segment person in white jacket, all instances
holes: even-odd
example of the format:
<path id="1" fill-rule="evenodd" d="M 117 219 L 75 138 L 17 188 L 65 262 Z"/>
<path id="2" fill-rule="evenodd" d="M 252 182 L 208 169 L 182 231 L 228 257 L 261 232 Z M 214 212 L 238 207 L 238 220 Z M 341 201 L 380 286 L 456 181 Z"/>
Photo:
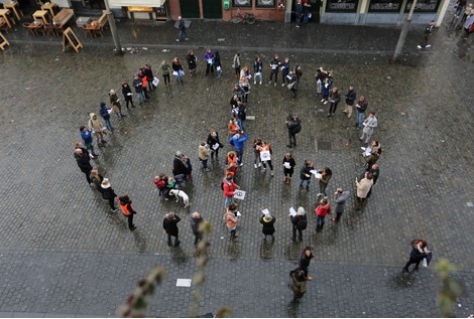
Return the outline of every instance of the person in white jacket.
<path id="1" fill-rule="evenodd" d="M 373 110 L 369 115 L 364 121 L 363 124 L 364 126 L 362 135 L 359 140 L 362 141 L 365 137 L 365 143 L 370 143 L 371 138 L 374 132 L 374 130 L 377 126 L 378 124 L 376 116 L 375 118 L 375 113 Z"/>

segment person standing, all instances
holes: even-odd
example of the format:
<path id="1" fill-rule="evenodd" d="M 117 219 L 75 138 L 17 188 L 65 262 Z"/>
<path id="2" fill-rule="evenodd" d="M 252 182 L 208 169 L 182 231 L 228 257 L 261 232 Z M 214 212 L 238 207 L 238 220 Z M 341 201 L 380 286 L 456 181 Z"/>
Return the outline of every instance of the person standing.
<path id="1" fill-rule="evenodd" d="M 345 96 L 345 104 L 346 102 L 345 108 L 343 112 L 346 113 L 348 118 L 351 118 L 353 109 L 354 102 L 356 98 L 356 92 L 354 86 L 350 85 L 348 91 Z"/>
<path id="2" fill-rule="evenodd" d="M 152 69 L 149 63 L 145 64 L 145 68 L 144 69 L 148 84 L 148 88 L 150 92 L 155 89 L 155 87 L 153 83 L 154 79 L 154 77 Z"/>
<path id="3" fill-rule="evenodd" d="M 222 183 L 223 194 L 225 199 L 224 203 L 226 208 L 232 205 L 234 205 L 234 199 L 235 191 L 241 187 L 233 181 L 233 177 L 232 174 L 228 173 Z"/>
<path id="4" fill-rule="evenodd" d="M 319 180 L 320 193 L 317 195 L 318 197 L 323 195 L 327 198 L 326 189 L 330 180 L 332 176 L 332 172 L 330 168 L 326 167 L 322 170 L 319 170 L 318 173 L 321 174 L 321 178 Z"/>
<path id="5" fill-rule="evenodd" d="M 373 178 L 373 182 L 372 186 L 369 191 L 366 198 L 370 198 L 372 191 L 373 187 L 376 183 L 379 176 L 380 171 L 379 169 L 379 165 L 377 164 L 373 164 L 370 168 L 369 172 L 371 173 Z"/>
<path id="6" fill-rule="evenodd" d="M 254 85 L 256 85 L 257 81 L 257 77 L 259 80 L 259 84 L 262 85 L 263 71 L 263 64 L 260 57 L 258 55 L 255 59 L 253 68 L 254 70 Z"/>
<path id="7" fill-rule="evenodd" d="M 298 230 L 298 237 L 299 241 L 303 241 L 302 232 L 304 230 L 307 228 L 307 218 L 304 207 L 299 206 L 295 216 L 290 216 L 290 218 L 292 225 L 292 240 L 296 242 L 296 233 Z"/>
<path id="8" fill-rule="evenodd" d="M 133 217 L 137 212 L 133 209 L 132 202 L 129 197 L 128 195 L 124 195 L 119 197 L 118 198 L 119 205 L 123 215 L 127 218 L 128 225 L 129 231 L 133 231 L 137 228 L 136 227 L 133 223 Z"/>
<path id="9" fill-rule="evenodd" d="M 81 137 L 83 140 L 86 150 L 91 152 L 91 153 L 93 157 L 97 157 L 99 155 L 94 152 L 93 142 L 92 131 L 88 129 L 85 126 L 81 126 L 80 129 L 80 133 Z"/>
<path id="10" fill-rule="evenodd" d="M 243 158 L 244 146 L 244 142 L 248 140 L 249 136 L 247 133 L 240 129 L 239 133 L 236 134 L 229 139 L 229 143 L 233 146 L 234 146 L 238 159 L 239 166 L 243 166 Z"/>
<path id="11" fill-rule="evenodd" d="M 102 191 L 101 184 L 104 178 L 103 177 L 98 171 L 97 169 L 92 169 L 90 173 L 90 175 L 92 182 L 94 185 L 97 191 L 99 191 L 102 195 Z"/>
<path id="12" fill-rule="evenodd" d="M 284 175 L 285 176 L 283 181 L 284 181 L 285 184 L 290 184 L 292 176 L 294 172 L 294 168 L 296 165 L 295 161 L 291 154 L 292 153 L 286 153 L 284 156 L 282 163 L 283 163 Z"/>
<path id="13" fill-rule="evenodd" d="M 283 63 L 281 63 L 281 67 L 280 65 L 282 76 L 282 87 L 286 86 L 284 85 L 290 83 L 290 79 L 286 77 L 290 74 L 290 61 L 288 57 L 285 57 Z"/>
<path id="14" fill-rule="evenodd" d="M 293 297 L 293 301 L 296 301 L 302 298 L 306 292 L 306 281 L 305 274 L 303 270 L 298 269 L 296 270 L 291 272 L 292 284 L 292 289 L 294 294 Z"/>
<path id="15" fill-rule="evenodd" d="M 217 51 L 215 52 L 214 65 L 216 70 L 216 74 L 217 78 L 220 78 L 222 74 L 222 68 L 220 56 L 219 51 Z"/>
<path id="16" fill-rule="evenodd" d="M 270 70 L 271 68 L 270 76 L 270 80 L 269 84 L 271 85 L 274 76 L 274 86 L 278 85 L 277 84 L 279 68 L 281 64 L 278 54 L 275 54 L 271 61 L 270 62 Z"/>
<path id="17" fill-rule="evenodd" d="M 321 92 L 322 94 L 322 98 L 321 102 L 323 102 L 323 104 L 327 104 L 328 102 L 329 95 L 332 89 L 332 86 L 333 82 L 331 73 L 328 70 L 327 76 L 323 79 Z"/>
<path id="18" fill-rule="evenodd" d="M 311 175 L 312 175 L 311 171 L 314 170 L 314 166 L 313 162 L 309 160 L 305 160 L 304 165 L 301 169 L 300 172 L 300 184 L 299 186 L 301 190 L 303 187 L 304 182 L 306 182 L 306 190 L 309 191 L 309 186 L 311 182 Z"/>
<path id="19" fill-rule="evenodd" d="M 223 146 L 219 139 L 218 133 L 213 129 L 212 128 L 207 138 L 207 144 L 210 145 L 211 149 L 211 161 L 214 161 L 214 155 L 217 162 L 218 160 L 219 149 L 223 147 Z"/>
<path id="20" fill-rule="evenodd" d="M 238 103 L 237 122 L 239 127 L 243 130 L 245 131 L 246 129 L 245 123 L 246 121 L 246 104 L 244 104 L 240 102 L 238 102 Z"/>
<path id="21" fill-rule="evenodd" d="M 316 216 L 317 214 L 316 228 L 316 232 L 318 232 L 322 230 L 324 226 L 325 222 L 325 219 L 326 215 L 331 214 L 331 208 L 327 198 L 322 198 L 324 199 L 321 199 L 319 204 L 317 208 L 315 210 Z"/>
<path id="22" fill-rule="evenodd" d="M 334 116 L 335 113 L 339 102 L 340 100 L 340 95 L 337 87 L 333 87 L 329 96 L 329 101 L 330 105 L 329 110 L 327 117 L 330 118 L 328 117 Z"/>
<path id="23" fill-rule="evenodd" d="M 101 186 L 101 190 L 102 198 L 106 200 L 108 200 L 111 211 L 111 212 L 115 212 L 118 210 L 115 206 L 115 199 L 117 196 L 113 189 L 112 188 L 110 183 L 108 179 L 104 178 L 102 181 Z"/>
<path id="24" fill-rule="evenodd" d="M 250 93 L 250 88 L 251 90 L 249 79 L 243 75 L 240 79 L 239 83 L 240 89 L 241 87 L 244 92 L 244 93 L 242 97 L 242 101 L 243 103 L 247 103 L 248 101 L 248 97 Z"/>
<path id="25" fill-rule="evenodd" d="M 271 161 L 272 153 L 271 145 L 265 141 L 261 141 L 260 145 L 257 145 L 256 148 L 258 150 L 262 165 L 261 173 L 264 173 L 266 170 L 266 165 L 267 163 L 269 167 L 271 172 L 271 175 L 273 178 L 274 174 L 273 166 Z"/>
<path id="26" fill-rule="evenodd" d="M 274 235 L 275 231 L 274 224 L 276 220 L 276 218 L 272 216 L 270 215 L 272 214 L 265 214 L 260 218 L 260 222 L 262 225 L 263 240 L 266 241 L 266 236 L 271 236 L 272 240 L 272 243 L 274 243 L 275 239 Z"/>
<path id="27" fill-rule="evenodd" d="M 356 105 L 357 115 L 357 121 L 355 125 L 356 128 L 360 128 L 363 127 L 363 124 L 365 116 L 365 112 L 368 106 L 368 102 L 365 96 L 361 96 L 358 101 Z"/>
<path id="28" fill-rule="evenodd" d="M 306 246 L 303 251 L 299 259 L 299 266 L 298 268 L 304 272 L 305 279 L 310 282 L 313 278 L 309 275 L 309 267 L 311 260 L 314 256 L 312 253 L 310 246 Z"/>
<path id="29" fill-rule="evenodd" d="M 235 72 L 235 73 L 237 80 L 240 76 L 241 68 L 241 62 L 240 53 L 238 52 L 236 52 L 233 58 L 233 65 Z"/>
<path id="30" fill-rule="evenodd" d="M 334 193 L 336 206 L 335 207 L 336 217 L 331 219 L 331 221 L 336 223 L 339 222 L 342 215 L 344 211 L 346 202 L 349 198 L 350 193 L 347 189 L 345 192 L 342 188 L 337 188 L 336 192 Z"/>
<path id="31" fill-rule="evenodd" d="M 180 220 L 179 216 L 171 212 L 167 214 L 166 214 L 163 220 L 163 228 L 167 234 L 168 240 L 168 246 L 172 246 L 172 237 L 175 237 L 174 246 L 174 247 L 178 247 L 180 243 L 179 238 L 179 230 L 177 225 L 181 219 Z"/>
<path id="32" fill-rule="evenodd" d="M 289 82 L 288 87 L 290 90 L 292 94 L 292 98 L 296 98 L 297 97 L 298 81 L 297 74 L 292 71 L 290 71 L 286 78 L 288 81 Z"/>
<path id="33" fill-rule="evenodd" d="M 160 67 L 161 69 L 162 75 L 164 82 L 165 85 L 170 85 L 170 72 L 171 68 L 168 62 L 164 60 L 163 60 Z"/>
<path id="34" fill-rule="evenodd" d="M 357 203 L 355 207 L 353 208 L 356 210 L 360 210 L 364 206 L 366 199 L 368 193 L 373 184 L 372 175 L 370 172 L 367 172 L 364 178 L 359 181 L 356 178 L 355 184 L 356 182 L 357 194 Z"/>
<path id="35" fill-rule="evenodd" d="M 434 20 L 431 20 L 429 25 L 425 28 L 423 32 L 421 44 L 416 46 L 418 47 L 416 48 L 421 49 L 430 48 L 431 46 L 432 45 L 428 44 L 429 37 L 431 34 L 435 24 Z"/>
<path id="36" fill-rule="evenodd" d="M 428 243 L 424 240 L 420 239 L 414 239 L 411 243 L 412 249 L 409 260 L 408 261 L 403 268 L 403 272 L 409 272 L 409 267 L 411 264 L 415 264 L 415 268 L 414 269 L 415 271 L 419 270 L 419 265 L 422 260 L 427 257 L 430 252 L 427 248 Z"/>
<path id="37" fill-rule="evenodd" d="M 188 67 L 190 75 L 192 76 L 196 73 L 197 65 L 196 60 L 197 62 L 196 56 L 195 56 L 193 51 L 191 50 L 189 50 L 187 55 L 186 58 L 186 59 L 188 63 Z"/>
<path id="38" fill-rule="evenodd" d="M 122 92 L 124 99 L 126 102 L 127 111 L 128 110 L 130 110 L 129 105 L 130 103 L 133 109 L 134 108 L 135 108 L 132 97 L 133 94 L 130 87 L 127 82 L 124 82 L 122 85 Z M 105 107 L 105 102 L 104 105 Z M 110 120 L 110 115 L 109 118 Z M 102 114 L 101 115 L 102 117 Z"/>
<path id="39" fill-rule="evenodd" d="M 90 131 L 94 132 L 95 137 L 96 135 L 97 143 L 98 145 L 107 143 L 104 139 L 105 132 L 103 128 L 104 128 L 104 123 L 99 119 L 95 113 L 90 113 L 89 116 L 88 127 Z"/>
<path id="40" fill-rule="evenodd" d="M 295 10 L 296 14 L 296 27 L 299 28 L 300 26 L 303 13 L 303 6 L 301 2 L 301 0 L 296 0 Z"/>
<path id="41" fill-rule="evenodd" d="M 121 107 L 120 100 L 117 95 L 116 91 L 113 89 L 111 89 L 109 93 L 109 99 L 112 106 L 113 111 L 116 113 L 118 118 L 120 119 L 126 116 L 121 112 Z"/>
<path id="42" fill-rule="evenodd" d="M 191 178 L 192 168 L 190 165 L 190 161 L 181 151 L 177 151 L 173 160 L 173 174 L 175 179 L 180 183 L 184 181 L 189 178 Z"/>
<path id="43" fill-rule="evenodd" d="M 113 129 L 113 128 L 111 124 L 110 119 L 109 109 L 107 109 L 105 102 L 101 102 L 100 105 L 99 113 L 103 120 L 104 120 L 105 126 L 111 133 Z M 103 126 L 102 127 L 103 129 Z"/>
<path id="44" fill-rule="evenodd" d="M 198 247 L 197 246 L 200 240 L 202 240 L 203 234 L 203 230 L 202 232 L 201 226 L 204 221 L 200 214 L 198 212 L 194 212 L 191 217 L 191 223 L 190 221 L 192 231 L 194 236 L 194 245 L 196 249 Z"/>
<path id="45" fill-rule="evenodd" d="M 189 40 L 189 37 L 186 31 L 185 21 L 183 20 L 181 16 L 179 16 L 178 19 L 178 26 L 179 32 L 178 37 L 176 40 L 177 42 L 181 42 L 183 36 L 184 36 L 186 41 Z"/>
<path id="46" fill-rule="evenodd" d="M 316 91 L 317 95 L 321 95 L 322 93 L 322 84 L 324 80 L 327 76 L 327 72 L 322 69 L 324 68 L 320 67 L 317 71 L 316 76 L 315 74 L 316 86 Z M 323 103 L 323 100 L 322 101 Z"/>
<path id="47" fill-rule="evenodd" d="M 90 175 L 91 172 L 93 168 L 91 164 L 90 163 L 90 159 L 91 159 L 87 150 L 82 148 L 76 148 L 74 153 L 74 157 L 81 172 L 85 174 L 86 178 L 87 181 L 90 186 L 92 186 L 92 181 Z"/>
<path id="48" fill-rule="evenodd" d="M 298 116 L 294 116 L 290 114 L 286 122 L 287 127 L 289 136 L 289 143 L 287 146 L 288 148 L 292 148 L 295 146 L 297 146 L 296 141 L 296 134 L 297 134 L 301 131 L 302 127 L 301 125 L 301 121 Z"/>
<path id="49" fill-rule="evenodd" d="M 184 74 L 184 72 L 179 58 L 177 57 L 176 56 L 173 60 L 172 65 L 173 74 L 175 78 L 175 81 L 178 83 L 184 84 L 183 78 Z"/>
<path id="50" fill-rule="evenodd" d="M 370 143 L 371 138 L 374 132 L 374 130 L 377 126 L 378 124 L 377 119 L 375 116 L 375 112 L 371 110 L 368 117 L 364 120 L 363 124 L 364 126 L 362 135 L 359 139 L 361 142 L 365 137 L 365 143 Z"/>
<path id="51" fill-rule="evenodd" d="M 238 224 L 239 221 L 238 216 L 238 212 L 235 205 L 233 204 L 232 204 L 226 208 L 226 212 L 225 216 L 226 226 L 230 232 L 230 241 L 234 242 L 237 241 L 238 235 L 237 237 L 236 231 Z"/>
<path id="52" fill-rule="evenodd" d="M 204 59 L 206 62 L 206 75 L 208 75 L 210 73 L 214 74 L 214 63 L 215 55 L 213 51 L 212 51 L 209 47 L 204 55 Z"/>
<path id="53" fill-rule="evenodd" d="M 142 80 L 138 75 L 139 74 L 134 74 L 133 77 L 133 85 L 135 89 L 136 94 L 140 105 L 147 100 L 146 99 L 143 89 L 143 85 Z"/>
<path id="54" fill-rule="evenodd" d="M 204 171 L 210 171 L 210 169 L 207 164 L 211 152 L 208 144 L 204 141 L 202 141 L 198 149 L 198 155 L 200 162 L 201 160 L 202 166 Z"/>

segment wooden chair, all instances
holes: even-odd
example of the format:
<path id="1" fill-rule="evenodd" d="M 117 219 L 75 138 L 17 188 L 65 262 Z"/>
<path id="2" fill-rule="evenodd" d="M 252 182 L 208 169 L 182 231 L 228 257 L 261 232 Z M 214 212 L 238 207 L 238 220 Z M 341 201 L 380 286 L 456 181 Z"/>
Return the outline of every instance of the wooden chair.
<path id="1" fill-rule="evenodd" d="M 47 24 L 45 24 L 43 25 L 43 29 L 44 35 L 52 35 L 57 36 L 57 29 L 55 25 L 51 23 Z"/>
<path id="2" fill-rule="evenodd" d="M 4 18 L 2 17 L 0 17 L 0 31 L 2 31 L 8 34 L 9 33 L 8 30 L 9 29 L 7 24 Z"/>

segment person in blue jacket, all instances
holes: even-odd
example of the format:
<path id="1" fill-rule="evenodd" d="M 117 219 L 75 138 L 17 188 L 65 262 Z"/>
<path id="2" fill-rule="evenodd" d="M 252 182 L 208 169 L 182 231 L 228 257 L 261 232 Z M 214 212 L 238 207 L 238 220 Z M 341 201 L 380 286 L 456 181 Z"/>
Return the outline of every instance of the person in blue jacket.
<path id="1" fill-rule="evenodd" d="M 92 131 L 88 130 L 85 126 L 81 126 L 80 129 L 80 134 L 84 142 L 85 148 L 89 151 L 90 151 L 93 156 L 99 156 L 95 153 L 93 145 L 93 140 Z"/>
<path id="2" fill-rule="evenodd" d="M 239 132 L 232 136 L 229 140 L 229 142 L 235 149 L 238 159 L 239 166 L 243 166 L 242 159 L 243 159 L 244 143 L 247 139 L 248 140 L 249 136 L 247 133 L 242 130 L 239 131 Z"/>

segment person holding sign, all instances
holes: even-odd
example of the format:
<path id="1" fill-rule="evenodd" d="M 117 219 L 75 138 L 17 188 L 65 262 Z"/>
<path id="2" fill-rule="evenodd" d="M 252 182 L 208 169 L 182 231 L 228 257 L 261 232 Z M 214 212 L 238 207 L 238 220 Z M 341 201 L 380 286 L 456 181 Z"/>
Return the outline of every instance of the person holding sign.
<path id="1" fill-rule="evenodd" d="M 240 186 L 236 184 L 233 180 L 233 178 L 232 174 L 228 173 L 226 177 L 222 183 L 223 194 L 225 198 L 225 206 L 226 208 L 234 204 L 234 195 L 237 189 L 240 189 Z"/>
<path id="2" fill-rule="evenodd" d="M 314 166 L 313 162 L 309 160 L 305 160 L 304 166 L 302 168 L 300 172 L 300 189 L 304 188 L 303 187 L 303 185 L 306 181 L 306 190 L 309 191 L 309 186 L 311 182 L 311 178 L 312 172 L 310 171 L 314 170 Z"/>
<path id="3" fill-rule="evenodd" d="M 233 203 L 231 205 L 227 207 L 225 218 L 227 228 L 230 230 L 230 241 L 236 241 L 238 236 L 236 234 L 236 229 L 238 225 L 238 212 L 236 207 Z"/>
<path id="4" fill-rule="evenodd" d="M 220 142 L 218 134 L 214 129 L 211 129 L 211 130 L 207 138 L 207 144 L 210 145 L 211 151 L 211 161 L 214 161 L 214 155 L 216 160 L 217 162 L 218 160 L 219 149 L 223 147 L 223 144 L 221 143 Z"/>
<path id="5" fill-rule="evenodd" d="M 208 75 L 210 73 L 214 74 L 214 63 L 215 55 L 213 51 L 212 51 L 209 47 L 204 55 L 204 59 L 206 62 L 206 73 L 204 74 Z"/>
<path id="6" fill-rule="evenodd" d="M 294 168 L 296 165 L 295 161 L 290 153 L 286 153 L 283 160 L 284 174 L 285 175 L 284 180 L 283 180 L 285 184 L 290 184 L 291 180 L 291 178 L 294 172 Z"/>
<path id="7" fill-rule="evenodd" d="M 271 160 L 272 150 L 270 145 L 266 141 L 262 141 L 261 144 L 256 147 L 260 154 L 260 157 L 263 167 L 260 172 L 264 173 L 266 170 L 266 164 L 268 163 L 269 166 L 271 171 L 271 176 L 273 177 L 274 176 L 274 172 L 273 167 Z"/>

